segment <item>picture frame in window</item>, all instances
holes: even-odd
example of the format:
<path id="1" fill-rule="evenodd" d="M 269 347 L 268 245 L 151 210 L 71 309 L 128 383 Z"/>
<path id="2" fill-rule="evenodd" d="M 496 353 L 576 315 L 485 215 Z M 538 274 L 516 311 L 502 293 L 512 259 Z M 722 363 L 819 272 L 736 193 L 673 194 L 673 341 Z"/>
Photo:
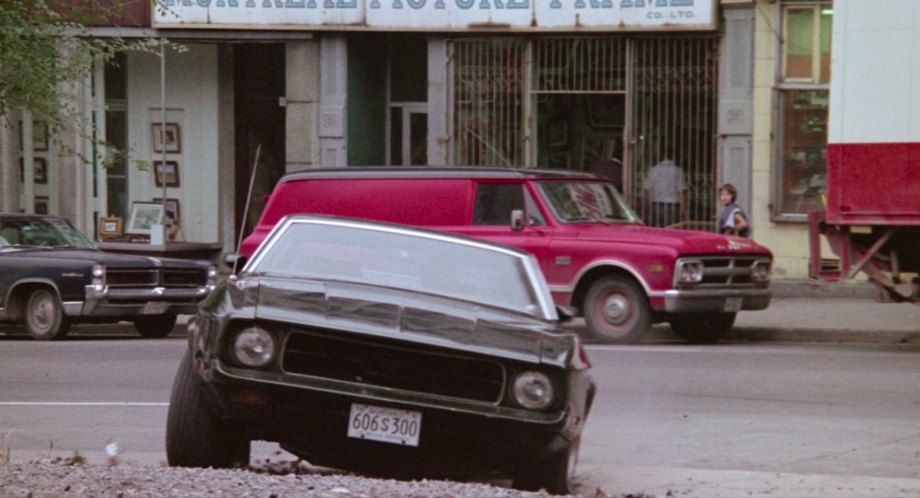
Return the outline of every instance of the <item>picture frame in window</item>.
<path id="1" fill-rule="evenodd" d="M 181 218 L 179 199 L 173 198 L 167 198 L 165 205 L 165 218 L 168 226 Z M 154 198 L 153 203 L 163 204 L 163 198 Z"/>
<path id="2" fill-rule="evenodd" d="M 166 153 L 177 153 L 181 152 L 181 142 L 180 127 L 178 123 L 166 123 L 164 133 L 163 123 L 152 123 L 152 140 L 154 152 L 160 153 L 164 152 L 164 147 Z"/>
<path id="3" fill-rule="evenodd" d="M 154 161 L 154 171 L 155 187 L 162 187 L 165 181 L 166 187 L 180 187 L 179 174 L 179 166 L 177 161 Z"/>
<path id="4" fill-rule="evenodd" d="M 33 151 L 47 151 L 49 147 L 49 137 L 48 124 L 43 121 L 34 121 L 32 125 L 32 129 Z M 23 126 L 23 122 L 19 120 L 19 128 L 20 132 L 19 136 L 20 142 L 20 150 L 24 150 Z"/>
<path id="5" fill-rule="evenodd" d="M 34 201 L 34 210 L 35 214 L 44 215 L 49 214 L 49 196 L 35 196 Z"/>
<path id="6" fill-rule="evenodd" d="M 128 219 L 124 229 L 124 233 L 149 236 L 153 225 L 160 224 L 163 219 L 164 213 L 164 207 L 162 203 L 144 202 L 135 201 L 132 205 Z"/>
<path id="7" fill-rule="evenodd" d="M 123 220 L 121 217 L 110 216 L 100 218 L 99 227 L 99 238 L 105 240 L 116 239 L 122 236 Z"/>

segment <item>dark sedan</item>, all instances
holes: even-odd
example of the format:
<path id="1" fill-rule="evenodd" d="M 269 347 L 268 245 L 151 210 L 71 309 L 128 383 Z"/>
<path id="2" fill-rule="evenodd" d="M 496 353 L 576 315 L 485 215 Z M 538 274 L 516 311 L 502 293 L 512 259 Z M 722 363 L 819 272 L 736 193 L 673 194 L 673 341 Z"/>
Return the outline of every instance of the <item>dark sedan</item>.
<path id="1" fill-rule="evenodd" d="M 178 314 L 194 314 L 197 310 L 197 305 L 214 287 L 216 268 L 208 262 L 179 260 L 105 253 L 99 250 L 67 220 L 61 217 L 0 213 L 0 321 L 23 324 L 31 336 L 40 340 L 63 339 L 72 323 L 100 323 L 130 320 L 141 335 L 150 338 L 166 337 L 174 327 Z"/>
<path id="2" fill-rule="evenodd" d="M 189 350 L 176 375 L 168 414 L 166 446 L 170 466 L 227 467 L 249 464 L 250 440 L 270 440 L 313 464 L 396 477 L 464 476 L 501 473 L 512 477 L 516 488 L 569 493 L 583 427 L 595 392 L 587 358 L 578 337 L 557 328 L 559 318 L 540 268 L 529 253 L 481 241 L 400 226 L 336 218 L 296 215 L 280 221 L 238 276 L 217 286 L 189 327 Z"/>

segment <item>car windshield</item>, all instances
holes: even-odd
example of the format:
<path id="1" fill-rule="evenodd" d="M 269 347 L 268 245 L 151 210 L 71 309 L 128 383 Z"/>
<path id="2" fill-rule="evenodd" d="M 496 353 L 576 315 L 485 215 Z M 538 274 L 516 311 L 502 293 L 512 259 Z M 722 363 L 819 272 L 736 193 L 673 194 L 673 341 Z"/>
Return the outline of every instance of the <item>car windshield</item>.
<path id="1" fill-rule="evenodd" d="M 15 218 L 11 219 L 0 219 L 0 248 L 7 247 L 61 247 L 94 248 L 93 243 L 89 240 L 66 220 L 58 218 Z"/>
<path id="2" fill-rule="evenodd" d="M 554 318 L 548 288 L 534 260 L 522 254 L 471 241 L 460 241 L 443 236 L 385 227 L 379 229 L 353 225 L 294 222 L 278 228 L 266 241 L 243 272 L 346 281 L 408 290 L 456 298 L 526 313 L 545 318 Z"/>
<path id="3" fill-rule="evenodd" d="M 538 189 L 545 202 L 560 221 L 570 223 L 593 222 L 623 222 L 638 223 L 641 219 L 633 213 L 611 183 L 596 181 L 544 181 L 538 183 Z"/>

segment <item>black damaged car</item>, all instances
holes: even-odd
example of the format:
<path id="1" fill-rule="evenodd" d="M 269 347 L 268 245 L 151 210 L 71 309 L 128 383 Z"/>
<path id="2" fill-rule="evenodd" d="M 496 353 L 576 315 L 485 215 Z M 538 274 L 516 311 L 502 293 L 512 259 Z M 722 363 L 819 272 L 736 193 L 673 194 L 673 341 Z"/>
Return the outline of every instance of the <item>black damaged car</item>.
<path id="1" fill-rule="evenodd" d="M 30 335 L 37 340 L 62 339 L 68 332 L 71 324 L 131 321 L 142 337 L 158 338 L 167 336 L 176 324 L 177 315 L 197 313 L 197 305 L 214 287 L 217 274 L 214 266 L 205 261 L 192 261 L 106 253 L 100 250 L 66 219 L 54 216 L 0 213 L 0 322 L 23 324 Z"/>
<path id="2" fill-rule="evenodd" d="M 249 465 L 251 440 L 273 441 L 312 464 L 394 477 L 453 477 L 503 474 L 512 478 L 514 487 L 568 494 L 583 430 L 595 391 L 586 354 L 577 336 L 558 328 L 559 315 L 535 258 L 521 250 L 472 239 L 394 225 L 326 217 L 295 215 L 281 220 L 239 274 L 218 285 L 189 326 L 189 349 L 176 375 L 167 418 L 166 443 L 168 463 L 173 466 L 228 467 Z"/>

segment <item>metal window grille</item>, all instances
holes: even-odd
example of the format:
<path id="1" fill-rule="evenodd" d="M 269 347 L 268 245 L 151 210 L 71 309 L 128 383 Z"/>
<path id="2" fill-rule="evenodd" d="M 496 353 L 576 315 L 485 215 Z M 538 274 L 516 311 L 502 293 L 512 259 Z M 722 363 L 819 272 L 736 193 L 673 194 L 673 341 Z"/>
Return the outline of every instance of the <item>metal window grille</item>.
<path id="1" fill-rule="evenodd" d="M 606 137 L 613 137 L 620 142 L 624 171 L 624 193 L 637 209 L 641 207 L 645 174 L 659 159 L 665 147 L 674 150 L 676 162 L 684 168 L 690 185 L 690 227 L 708 229 L 716 211 L 717 158 L 716 153 L 718 70 L 718 39 L 717 35 L 673 37 L 564 37 L 464 39 L 451 41 L 452 123 L 452 163 L 457 165 L 544 166 L 583 170 L 596 160 L 610 157 L 611 147 Z M 613 102 L 623 107 L 618 113 L 597 113 Z M 577 112 L 559 114 L 559 109 L 578 108 Z M 549 113 L 549 101 L 555 102 L 556 114 Z"/>

